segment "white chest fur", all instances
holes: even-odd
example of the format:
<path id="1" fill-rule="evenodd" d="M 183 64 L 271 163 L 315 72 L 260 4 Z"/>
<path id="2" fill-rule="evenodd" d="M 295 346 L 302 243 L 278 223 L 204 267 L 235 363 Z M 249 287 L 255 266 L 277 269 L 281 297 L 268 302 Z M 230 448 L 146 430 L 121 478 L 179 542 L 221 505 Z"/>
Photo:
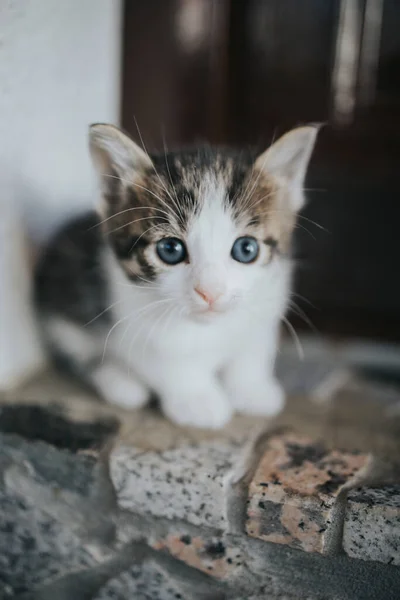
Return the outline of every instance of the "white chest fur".
<path id="1" fill-rule="evenodd" d="M 262 412 L 269 414 L 279 409 L 283 400 L 281 392 L 272 376 L 273 364 L 276 352 L 278 325 L 285 307 L 290 274 L 290 265 L 282 263 L 266 272 L 265 279 L 261 281 L 251 300 L 244 306 L 226 313 L 213 315 L 198 320 L 182 315 L 182 311 L 172 302 L 163 301 L 152 288 L 134 286 L 129 283 L 119 266 L 108 256 L 108 271 L 111 276 L 111 298 L 115 322 L 105 342 L 105 357 L 115 355 L 141 383 L 159 394 L 163 401 L 164 409 L 174 420 L 199 426 L 219 426 L 227 420 L 235 408 L 252 412 L 260 412 L 260 402 L 264 407 Z M 187 395 L 197 389 L 198 402 L 187 402 Z M 229 390 L 229 401 L 222 392 L 221 381 Z M 260 388 L 266 396 L 260 397 Z"/>

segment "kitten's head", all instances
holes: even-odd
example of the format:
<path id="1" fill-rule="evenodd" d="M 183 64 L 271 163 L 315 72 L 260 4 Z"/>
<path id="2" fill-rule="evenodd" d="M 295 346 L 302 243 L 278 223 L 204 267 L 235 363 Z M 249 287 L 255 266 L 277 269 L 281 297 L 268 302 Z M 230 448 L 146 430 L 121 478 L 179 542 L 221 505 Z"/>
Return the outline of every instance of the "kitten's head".
<path id="1" fill-rule="evenodd" d="M 303 182 L 318 130 L 315 126 L 300 127 L 288 133 L 257 157 L 206 148 L 150 156 L 117 128 L 111 125 L 95 124 L 90 129 L 90 149 L 102 186 L 102 205 L 100 210 L 104 229 L 113 250 L 128 278 L 136 285 L 153 285 L 157 294 L 170 299 L 187 314 L 196 315 L 224 312 L 245 303 L 247 296 L 257 292 L 257 284 L 270 276 L 273 287 L 273 274 L 287 252 L 297 212 L 303 205 Z"/>

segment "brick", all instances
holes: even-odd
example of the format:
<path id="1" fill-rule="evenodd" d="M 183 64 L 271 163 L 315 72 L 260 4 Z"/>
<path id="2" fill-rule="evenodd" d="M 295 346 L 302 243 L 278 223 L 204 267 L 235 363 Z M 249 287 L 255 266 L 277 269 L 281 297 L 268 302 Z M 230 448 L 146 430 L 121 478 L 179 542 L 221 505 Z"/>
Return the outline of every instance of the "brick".
<path id="1" fill-rule="evenodd" d="M 348 555 L 354 558 L 383 562 L 389 564 L 400 565 L 400 485 L 388 486 L 378 489 L 367 488 L 354 490 L 349 493 L 343 533 L 343 548 Z"/>
<path id="2" fill-rule="evenodd" d="M 247 511 L 246 531 L 251 536 L 279 544 L 284 544 L 310 552 L 323 552 L 331 523 L 333 505 L 343 484 L 349 481 L 367 461 L 366 455 L 326 449 L 321 442 L 293 433 L 272 436 L 269 440 L 267 447 L 250 484 Z"/>
<path id="3" fill-rule="evenodd" d="M 196 525 L 206 525 L 224 530 L 228 525 L 227 512 L 227 491 L 232 473 L 239 460 L 242 451 L 241 444 L 209 441 L 196 445 L 188 445 L 163 452 L 145 452 L 126 446 L 119 446 L 112 453 L 110 459 L 110 475 L 115 486 L 119 507 L 141 514 L 149 514 L 170 519 L 177 518 Z"/>

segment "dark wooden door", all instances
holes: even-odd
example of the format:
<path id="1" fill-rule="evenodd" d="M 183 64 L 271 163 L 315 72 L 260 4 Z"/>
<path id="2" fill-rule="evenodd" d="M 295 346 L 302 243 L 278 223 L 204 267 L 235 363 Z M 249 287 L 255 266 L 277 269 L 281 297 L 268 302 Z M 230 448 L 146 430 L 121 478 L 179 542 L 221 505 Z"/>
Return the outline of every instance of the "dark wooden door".
<path id="1" fill-rule="evenodd" d="M 124 127 L 138 138 L 135 120 L 147 145 L 162 147 L 164 137 L 168 146 L 206 139 L 214 143 L 267 145 L 277 135 L 298 124 L 318 121 L 327 123 L 320 135 L 307 182 L 309 202 L 299 221 L 295 242 L 298 265 L 296 284 L 297 302 L 322 332 L 400 339 L 400 293 L 398 227 L 400 212 L 398 185 L 400 136 L 400 3 L 394 0 L 191 0 L 127 0 L 125 4 L 123 118 Z"/>

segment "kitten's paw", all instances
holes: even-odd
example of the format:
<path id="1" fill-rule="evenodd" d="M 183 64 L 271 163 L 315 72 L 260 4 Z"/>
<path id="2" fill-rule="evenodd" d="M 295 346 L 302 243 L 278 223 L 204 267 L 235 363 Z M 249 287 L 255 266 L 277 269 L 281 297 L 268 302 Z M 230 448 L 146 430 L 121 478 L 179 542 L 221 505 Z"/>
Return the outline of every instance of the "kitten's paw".
<path id="1" fill-rule="evenodd" d="M 224 427 L 230 420 L 233 414 L 232 408 L 228 400 L 219 388 L 210 386 L 211 387 L 187 394 L 177 390 L 174 394 L 162 397 L 162 404 L 164 412 L 168 418 L 179 425 L 210 429 L 218 429 Z"/>
<path id="2" fill-rule="evenodd" d="M 144 405 L 148 400 L 150 395 L 148 389 L 139 382 L 122 367 L 118 365 L 105 363 L 97 368 L 92 374 L 91 378 L 92 382 L 99 393 L 108 403 L 127 409 L 138 408 Z"/>
<path id="3" fill-rule="evenodd" d="M 253 381 L 246 386 L 237 386 L 230 394 L 232 404 L 237 411 L 248 415 L 271 416 L 275 416 L 281 412 L 285 404 L 285 394 L 280 384 L 273 378 L 269 379 L 264 379 L 260 381 Z"/>

